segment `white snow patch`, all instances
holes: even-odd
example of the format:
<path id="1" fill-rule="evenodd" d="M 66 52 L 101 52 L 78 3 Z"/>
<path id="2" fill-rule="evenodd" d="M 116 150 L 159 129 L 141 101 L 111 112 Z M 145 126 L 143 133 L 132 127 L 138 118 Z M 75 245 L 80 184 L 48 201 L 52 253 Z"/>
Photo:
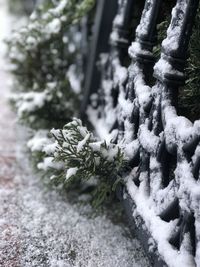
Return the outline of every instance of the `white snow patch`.
<path id="1" fill-rule="evenodd" d="M 91 135 L 89 132 L 84 138 L 84 139 L 77 144 L 77 152 L 79 153 L 84 147 L 91 136 Z"/>
<path id="2" fill-rule="evenodd" d="M 67 171 L 66 176 L 66 180 L 70 179 L 72 176 L 76 175 L 76 174 L 78 170 L 78 168 L 76 167 L 72 168 L 69 168 Z"/>

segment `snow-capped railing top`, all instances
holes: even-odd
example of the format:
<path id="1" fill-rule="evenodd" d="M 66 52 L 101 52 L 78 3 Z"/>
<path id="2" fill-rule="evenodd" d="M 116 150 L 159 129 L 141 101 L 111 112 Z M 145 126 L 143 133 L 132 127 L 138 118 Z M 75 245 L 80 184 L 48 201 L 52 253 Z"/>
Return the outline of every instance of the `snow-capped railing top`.
<path id="1" fill-rule="evenodd" d="M 113 24 L 113 31 L 111 35 L 111 49 L 109 55 L 102 57 L 102 76 L 99 97 L 92 95 L 92 102 L 96 103 L 95 109 L 89 106 L 88 111 L 90 120 L 93 124 L 98 134 L 105 139 L 105 134 L 117 129 L 119 134 L 115 142 L 119 142 L 129 156 L 131 172 L 125 176 L 126 188 L 135 204 L 133 215 L 137 224 L 138 214 L 151 237 L 161 259 L 169 266 L 177 267 L 200 266 L 200 207 L 199 203 L 200 197 L 199 173 L 200 167 L 200 120 L 193 123 L 186 118 L 177 114 L 177 102 L 179 85 L 183 84 L 185 79 L 184 71 L 187 55 L 187 50 L 194 20 L 199 0 L 177 0 L 176 4 L 172 11 L 171 22 L 167 31 L 167 37 L 163 40 L 160 58 L 155 65 L 155 58 L 153 54 L 153 48 L 156 43 L 156 26 L 162 3 L 160 0 L 146 0 L 140 23 L 136 30 L 136 38 L 129 48 L 129 55 L 131 59 L 131 63 L 128 69 L 120 56 L 120 45 L 116 47 L 116 43 L 123 38 L 116 35 L 127 23 L 124 19 L 125 11 L 128 5 L 132 5 L 133 9 L 136 1 L 126 0 L 120 0 L 119 9 Z M 152 73 L 154 73 L 155 81 L 152 87 Z M 97 103 L 93 99 L 98 99 L 102 100 Z M 98 124 L 96 118 L 100 118 Z"/>

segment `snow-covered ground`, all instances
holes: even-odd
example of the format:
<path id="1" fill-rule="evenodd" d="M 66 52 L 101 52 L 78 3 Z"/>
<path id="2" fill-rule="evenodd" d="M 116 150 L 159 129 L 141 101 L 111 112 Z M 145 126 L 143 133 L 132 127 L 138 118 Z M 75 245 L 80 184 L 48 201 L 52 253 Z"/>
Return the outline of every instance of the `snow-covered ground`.
<path id="1" fill-rule="evenodd" d="M 47 188 L 42 184 L 40 179 L 32 174 L 29 169 L 29 166 L 23 163 L 24 153 L 20 151 L 22 146 L 20 144 L 18 153 L 18 157 L 19 162 L 23 162 L 21 171 L 16 178 L 20 186 L 18 196 L 21 213 L 19 217 L 20 231 L 20 261 L 22 266 L 48 266 L 57 267 L 80 266 L 97 267 L 95 266 L 122 267 L 132 267 L 148 266 L 148 262 L 144 257 L 143 253 L 137 240 L 130 237 L 128 229 L 122 224 L 115 224 L 104 215 L 94 215 L 94 212 L 89 205 L 76 200 L 76 196 L 69 202 L 67 196 Z"/>
<path id="2" fill-rule="evenodd" d="M 149 266 L 148 260 L 146 259 L 138 241 L 130 236 L 129 231 L 123 223 L 119 222 L 114 222 L 110 217 L 114 218 L 114 215 L 108 217 L 108 212 L 98 215 L 94 215 L 94 212 L 90 206 L 79 201 L 76 196 L 70 202 L 68 196 L 60 192 L 54 191 L 50 189 L 42 183 L 40 178 L 31 170 L 25 146 L 25 129 L 15 125 L 15 116 L 10 110 L 7 101 L 9 76 L 5 71 L 6 62 L 3 55 L 5 54 L 5 47 L 2 40 L 10 33 L 10 29 L 12 25 L 10 16 L 7 10 L 7 0 L 0 0 L 0 96 L 1 94 L 0 103 L 0 266 L 5 267 L 71 267 L 75 266 L 86 267 L 145 267 Z"/>

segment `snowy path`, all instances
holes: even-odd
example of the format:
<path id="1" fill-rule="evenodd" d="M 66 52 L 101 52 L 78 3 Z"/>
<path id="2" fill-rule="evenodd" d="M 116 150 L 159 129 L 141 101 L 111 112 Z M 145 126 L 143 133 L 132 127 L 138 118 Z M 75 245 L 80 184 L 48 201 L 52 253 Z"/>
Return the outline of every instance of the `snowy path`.
<path id="1" fill-rule="evenodd" d="M 33 174 L 28 163 L 28 156 L 25 151 L 24 130 L 15 124 L 15 119 L 14 115 L 10 110 L 7 101 L 8 89 L 7 82 L 9 77 L 4 70 L 5 62 L 3 58 L 4 48 L 2 40 L 9 32 L 10 24 L 10 20 L 6 8 L 6 4 L 7 0 L 0 0 L 0 16 L 1 20 L 0 29 L 0 99 L 0 267 L 71 267 L 75 266 L 86 267 L 141 267 L 149 266 L 147 261 L 144 256 L 140 246 L 137 240 L 130 238 L 128 230 L 122 223 L 115 223 L 105 215 L 95 217 L 90 206 L 77 201 L 70 202 L 65 195 L 47 188 L 36 175 Z"/>
<path id="2" fill-rule="evenodd" d="M 123 229 L 121 225 L 116 225 L 105 216 L 94 216 L 91 207 L 88 205 L 80 204 L 80 202 L 70 203 L 65 196 L 61 196 L 58 192 L 47 190 L 38 178 L 29 173 L 25 173 L 23 167 L 23 174 L 19 175 L 18 180 L 23 183 L 18 193 L 20 201 L 20 207 L 22 211 L 20 218 L 20 236 L 21 242 L 20 246 L 21 260 L 21 266 L 50 266 L 54 267 L 86 266 L 97 267 L 95 266 L 120 267 L 131 267 L 148 266 L 144 259 L 138 242 L 129 238 L 127 229 Z"/>

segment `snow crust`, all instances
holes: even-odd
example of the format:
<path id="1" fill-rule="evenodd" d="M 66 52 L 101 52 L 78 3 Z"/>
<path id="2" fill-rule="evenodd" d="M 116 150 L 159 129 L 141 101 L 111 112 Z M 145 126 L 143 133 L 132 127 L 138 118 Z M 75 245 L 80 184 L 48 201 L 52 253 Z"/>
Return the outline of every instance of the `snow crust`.
<path id="1" fill-rule="evenodd" d="M 32 173 L 29 166 L 26 155 L 23 149 L 24 135 L 24 129 L 19 129 L 18 134 L 21 140 L 18 146 L 17 159 L 18 157 L 18 167 L 15 180 L 21 182 L 17 192 L 15 192 L 15 197 L 20 200 L 20 205 L 18 208 L 22 211 L 19 218 L 20 250 L 20 258 L 21 266 L 31 267 L 50 266 L 54 267 L 67 266 L 73 267 L 84 266 L 95 266 L 99 267 L 103 266 L 116 267 L 114 266 L 124 267 L 135 266 L 133 267 L 150 266 L 148 261 L 145 257 L 137 240 L 128 236 L 128 230 L 126 226 L 114 223 L 104 215 L 94 215 L 92 209 L 88 204 L 84 203 L 84 197 L 80 196 L 80 201 L 77 195 L 69 201 L 67 196 L 60 192 L 47 189 L 41 182 L 38 176 Z M 76 170 L 70 170 L 71 174 Z"/>
<path id="2" fill-rule="evenodd" d="M 128 42 L 129 41 L 121 36 L 120 35 L 118 29 L 121 27 L 123 27 L 125 18 L 125 10 L 127 1 L 118 1 L 118 12 L 115 17 L 113 21 L 113 29 L 110 35 L 110 41 L 112 44 L 121 43 L 127 44 Z"/>
<path id="3" fill-rule="evenodd" d="M 158 248 L 159 253 L 164 256 L 164 258 L 169 267 L 173 267 L 182 266 L 186 267 L 191 266 L 195 266 L 194 258 L 191 254 L 182 249 L 179 251 L 174 248 L 169 244 L 168 239 L 176 225 L 177 221 L 171 221 L 167 223 L 163 221 L 156 215 L 154 210 L 152 207 L 152 202 L 146 198 L 143 192 L 141 193 L 143 182 L 140 187 L 139 191 L 135 184 L 132 181 L 132 177 L 129 177 L 127 185 L 128 191 L 129 193 L 136 203 L 136 209 L 134 212 L 133 216 L 137 216 L 137 213 L 143 216 L 141 217 L 144 218 L 146 226 L 147 226 L 151 233 L 151 234 L 156 241 Z"/>
<path id="4" fill-rule="evenodd" d="M 137 38 L 135 42 L 132 42 L 132 43 L 128 50 L 129 54 L 132 59 L 136 58 L 137 55 L 140 54 L 152 56 L 152 52 L 151 52 L 147 50 L 142 49 L 142 48 L 141 44 L 137 41 Z"/>
<path id="5" fill-rule="evenodd" d="M 165 78 L 165 74 L 167 73 L 168 74 L 176 75 L 182 77 L 184 77 L 184 74 L 183 73 L 179 71 L 174 69 L 170 63 L 164 58 L 163 54 L 161 54 L 161 58 L 159 60 L 154 66 L 154 72 L 155 74 L 163 79 Z"/>
<path id="6" fill-rule="evenodd" d="M 61 22 L 58 18 L 54 18 L 51 22 L 47 24 L 46 29 L 49 35 L 50 34 L 55 34 L 59 32 L 61 28 Z"/>
<path id="7" fill-rule="evenodd" d="M 47 99 L 47 91 L 43 91 L 45 92 L 33 92 L 23 93 L 15 97 L 15 101 L 16 99 L 17 101 L 18 114 L 19 118 L 23 116 L 24 113 L 28 112 L 32 112 L 43 106 Z"/>
<path id="8" fill-rule="evenodd" d="M 66 179 L 67 180 L 73 176 L 76 175 L 76 174 L 78 170 L 78 168 L 76 167 L 72 168 L 70 168 L 67 170 Z"/>
<path id="9" fill-rule="evenodd" d="M 176 19 L 175 20 L 172 20 L 170 25 L 167 31 L 167 38 L 163 40 L 162 45 L 162 46 L 165 50 L 167 52 L 171 50 L 177 51 L 180 41 L 180 39 L 181 33 L 180 28 L 184 22 L 184 20 L 183 19 L 186 12 L 187 6 L 187 1 L 181 0 L 182 1 L 177 1 L 177 3 L 175 7 L 173 8 L 172 13 L 172 17 Z M 175 21 L 176 20 L 176 23 Z"/>
<path id="10" fill-rule="evenodd" d="M 137 36 L 142 35 L 144 35 L 148 33 L 148 29 L 151 16 L 152 12 L 151 14 L 151 9 L 153 5 L 154 1 L 152 0 L 147 0 L 145 3 L 145 8 L 143 10 L 142 16 L 139 24 L 136 30 L 136 32 Z"/>
<path id="11" fill-rule="evenodd" d="M 30 139 L 27 143 L 28 148 L 33 152 L 36 151 L 42 151 L 44 147 L 45 147 L 50 144 L 50 140 L 48 139 L 47 138 L 47 131 L 45 130 L 39 130 L 34 134 L 33 138 Z"/>
<path id="12" fill-rule="evenodd" d="M 77 148 L 77 152 L 79 152 L 83 149 L 86 144 L 86 143 L 90 137 L 91 136 L 89 132 L 84 138 L 83 140 L 78 143 Z"/>

